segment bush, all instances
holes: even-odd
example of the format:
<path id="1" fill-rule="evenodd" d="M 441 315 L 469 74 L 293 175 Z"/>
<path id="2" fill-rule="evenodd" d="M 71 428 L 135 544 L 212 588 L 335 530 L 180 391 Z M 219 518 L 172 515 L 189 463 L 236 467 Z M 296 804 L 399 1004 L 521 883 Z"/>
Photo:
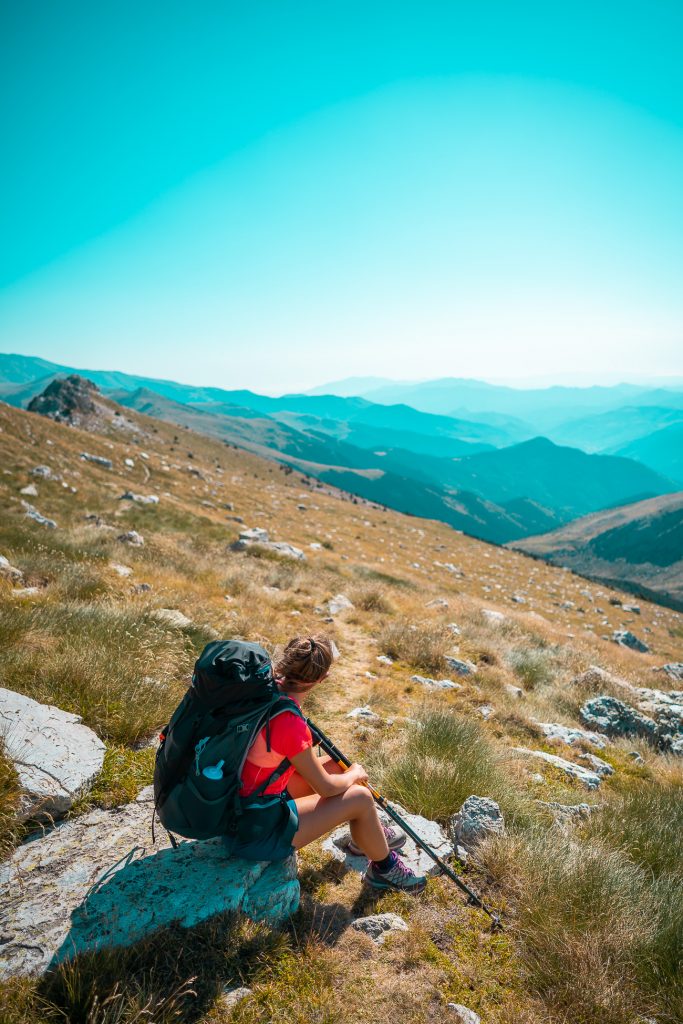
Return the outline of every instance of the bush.
<path id="1" fill-rule="evenodd" d="M 434 673 L 444 672 L 446 667 L 445 656 L 453 645 L 453 635 L 446 626 L 427 621 L 412 624 L 406 617 L 386 625 L 378 637 L 379 646 L 385 654 L 425 672 Z"/>
<path id="2" fill-rule="evenodd" d="M 551 683 L 554 677 L 554 671 L 552 657 L 548 651 L 540 648 L 519 648 L 510 652 L 508 656 L 508 663 L 518 677 L 530 690 Z"/>
<path id="3" fill-rule="evenodd" d="M 473 794 L 491 797 L 499 802 L 504 812 L 514 817 L 522 808 L 522 801 L 504 774 L 495 748 L 488 739 L 480 723 L 450 711 L 425 705 L 419 712 L 415 724 L 410 725 L 404 734 L 404 746 L 397 752 L 386 747 L 367 759 L 390 798 L 395 799 L 409 810 L 443 822 L 459 809 L 466 798 Z"/>
<path id="4" fill-rule="evenodd" d="M 386 594 L 386 589 L 381 586 L 369 585 L 357 588 L 354 588 L 351 592 L 351 600 L 356 607 L 364 611 L 391 614 L 394 610 L 393 606 Z"/>

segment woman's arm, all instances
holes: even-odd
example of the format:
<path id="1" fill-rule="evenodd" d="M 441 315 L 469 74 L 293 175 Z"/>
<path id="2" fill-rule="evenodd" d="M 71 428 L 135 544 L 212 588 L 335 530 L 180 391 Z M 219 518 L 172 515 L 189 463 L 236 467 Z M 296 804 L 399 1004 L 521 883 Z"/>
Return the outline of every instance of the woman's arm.
<path id="1" fill-rule="evenodd" d="M 353 764 L 349 769 L 338 774 L 329 774 L 324 768 L 311 747 L 307 748 L 289 759 L 298 773 L 312 788 L 318 794 L 323 797 L 331 797 L 343 793 L 355 783 L 367 782 L 368 776 L 360 764 Z"/>

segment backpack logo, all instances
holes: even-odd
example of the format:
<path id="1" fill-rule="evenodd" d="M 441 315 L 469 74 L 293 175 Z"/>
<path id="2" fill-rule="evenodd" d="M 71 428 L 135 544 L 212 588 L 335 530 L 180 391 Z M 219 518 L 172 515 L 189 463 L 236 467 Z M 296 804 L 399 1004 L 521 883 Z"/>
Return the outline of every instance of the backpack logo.
<path id="1" fill-rule="evenodd" d="M 250 723 L 244 723 L 236 726 L 236 733 L 241 733 L 249 731 L 250 727 Z"/>

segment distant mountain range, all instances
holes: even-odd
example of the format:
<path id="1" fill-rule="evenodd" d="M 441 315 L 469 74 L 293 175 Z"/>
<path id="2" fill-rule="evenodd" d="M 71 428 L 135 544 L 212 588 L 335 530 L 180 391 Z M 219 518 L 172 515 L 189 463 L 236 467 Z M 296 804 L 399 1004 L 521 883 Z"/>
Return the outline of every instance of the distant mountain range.
<path id="1" fill-rule="evenodd" d="M 80 370 L 27 356 L 0 355 L 0 399 L 23 408 L 56 377 L 75 372 L 88 378 L 119 403 L 182 426 L 186 426 L 291 465 L 311 475 L 401 511 L 442 520 L 472 535 L 500 543 L 553 530 L 591 512 L 677 491 L 682 485 L 680 459 L 672 436 L 645 443 L 647 439 L 677 428 L 674 407 L 659 404 L 657 417 L 640 417 L 641 425 L 667 424 L 664 428 L 628 441 L 659 464 L 628 455 L 587 453 L 574 446 L 560 445 L 528 428 L 528 421 L 551 410 L 558 391 L 592 395 L 588 402 L 599 419 L 607 402 L 642 400 L 643 391 L 630 384 L 614 389 L 549 389 L 521 392 L 473 381 L 433 381 L 433 393 L 488 395 L 492 404 L 485 417 L 448 415 L 416 409 L 404 403 L 386 404 L 357 396 L 323 394 L 264 396 L 251 391 L 194 386 L 111 371 Z M 530 406 L 512 402 L 509 393 L 535 396 Z M 683 393 L 671 392 L 681 400 L 680 422 L 683 427 Z M 400 386 L 380 384 L 376 391 Z"/>
<path id="2" fill-rule="evenodd" d="M 544 535 L 511 542 L 507 546 L 569 568 L 581 575 L 623 588 L 683 610 L 683 491 L 617 508 L 591 514 Z"/>

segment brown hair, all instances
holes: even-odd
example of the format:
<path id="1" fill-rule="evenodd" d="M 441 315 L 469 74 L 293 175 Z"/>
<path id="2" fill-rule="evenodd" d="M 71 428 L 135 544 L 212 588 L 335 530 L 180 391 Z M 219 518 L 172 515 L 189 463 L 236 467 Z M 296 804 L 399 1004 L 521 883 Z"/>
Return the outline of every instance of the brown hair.
<path id="1" fill-rule="evenodd" d="M 315 635 L 295 637 L 288 641 L 281 656 L 274 664 L 275 675 L 282 678 L 286 687 L 294 692 L 304 692 L 308 690 L 328 672 L 336 655 L 332 641 L 325 634 L 313 634 Z"/>

